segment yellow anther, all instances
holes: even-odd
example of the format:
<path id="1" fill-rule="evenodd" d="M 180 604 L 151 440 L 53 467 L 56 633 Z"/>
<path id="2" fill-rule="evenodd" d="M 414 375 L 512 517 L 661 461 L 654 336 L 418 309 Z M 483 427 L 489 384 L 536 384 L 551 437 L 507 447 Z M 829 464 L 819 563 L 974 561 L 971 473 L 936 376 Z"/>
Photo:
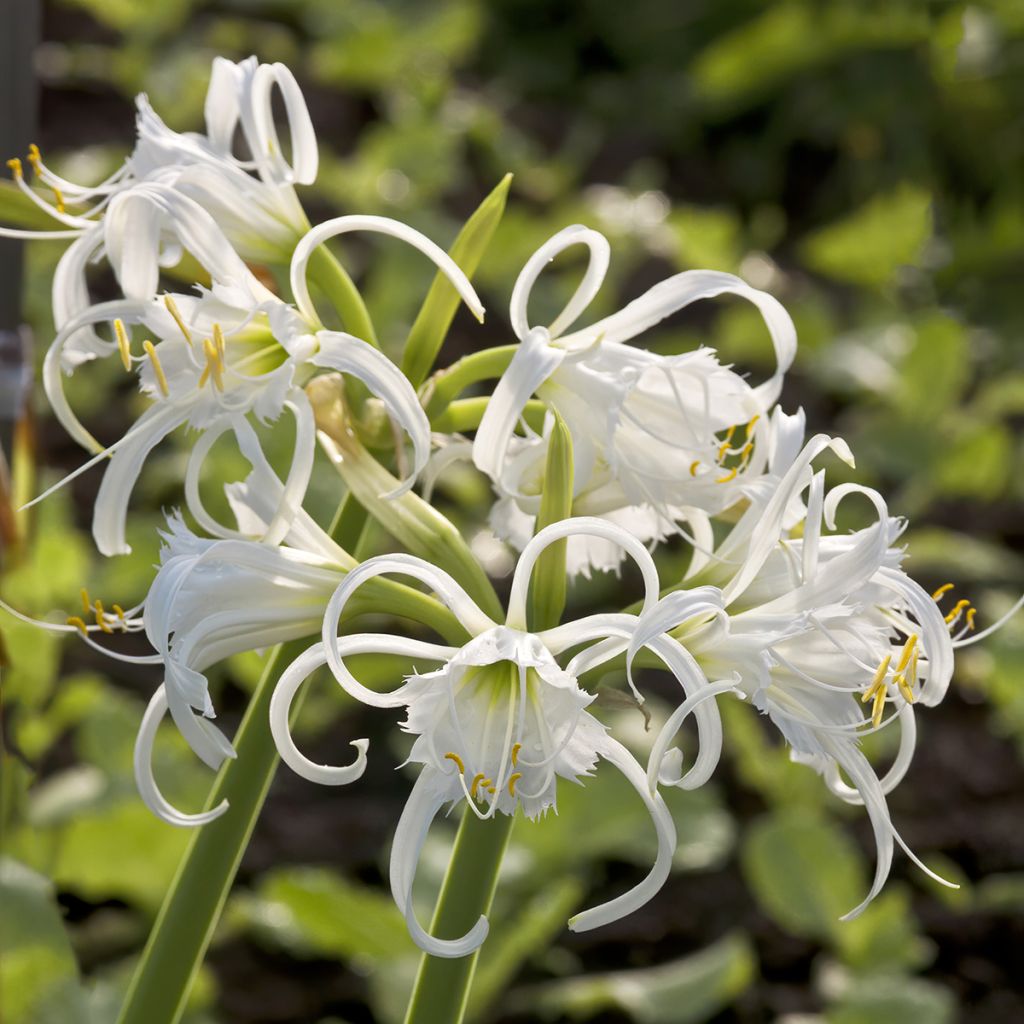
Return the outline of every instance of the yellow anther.
<path id="1" fill-rule="evenodd" d="M 165 306 L 177 325 L 184 338 L 188 344 L 192 345 L 192 336 L 173 298 L 169 295 L 164 295 L 164 302 Z"/>
<path id="2" fill-rule="evenodd" d="M 481 782 L 486 780 L 486 776 L 484 772 L 479 772 L 474 777 L 471 783 L 469 791 L 472 798 L 476 798 L 477 794 L 477 790 Z"/>
<path id="3" fill-rule="evenodd" d="M 88 590 L 83 587 L 80 591 L 80 595 L 83 611 L 86 615 L 91 614 L 92 610 L 92 604 Z"/>
<path id="4" fill-rule="evenodd" d="M 871 683 L 866 690 L 862 698 L 862 703 L 867 703 L 875 694 L 881 688 L 884 692 L 884 680 L 889 668 L 891 660 L 891 654 L 884 657 L 875 673 Z"/>
<path id="5" fill-rule="evenodd" d="M 88 636 L 88 630 L 86 624 L 82 618 L 77 616 L 71 616 L 66 619 L 66 624 L 77 627 L 81 632 L 83 636 Z"/>
<path id="6" fill-rule="evenodd" d="M 969 608 L 971 603 L 968 599 L 961 599 L 953 608 L 945 618 L 945 622 L 948 624 L 952 624 L 966 608 Z"/>
<path id="7" fill-rule="evenodd" d="M 493 785 L 490 785 L 486 786 L 486 791 L 491 794 L 494 794 L 496 791 L 496 787 Z"/>
<path id="8" fill-rule="evenodd" d="M 740 465 L 741 468 L 746 466 L 750 459 L 754 449 L 754 442 L 748 441 L 740 451 L 741 458 Z"/>
<path id="9" fill-rule="evenodd" d="M 224 335 L 221 327 L 217 322 L 213 326 L 213 340 L 215 344 L 222 367 L 226 350 L 226 345 Z"/>
<path id="10" fill-rule="evenodd" d="M 55 186 L 51 186 L 55 197 L 55 203 L 57 211 L 62 214 L 65 212 L 66 208 L 62 192 Z"/>
<path id="11" fill-rule="evenodd" d="M 734 466 L 727 474 L 716 479 L 716 483 L 726 483 L 732 481 L 737 477 L 739 470 L 739 466 Z"/>
<path id="12" fill-rule="evenodd" d="M 516 766 L 519 753 L 522 748 L 522 743 L 516 741 L 511 750 L 511 763 L 513 767 Z"/>
<path id="13" fill-rule="evenodd" d="M 208 377 L 212 376 L 214 385 L 218 391 L 223 391 L 223 379 L 222 375 L 224 366 L 217 348 L 210 339 L 204 339 L 203 344 L 204 351 L 207 361 L 207 368 L 201 376 L 199 387 L 203 385 Z"/>
<path id="14" fill-rule="evenodd" d="M 457 753 L 452 752 L 448 752 L 444 755 L 444 759 L 452 760 L 456 765 L 460 774 L 465 774 L 465 769 L 464 764 L 461 758 Z"/>
<path id="15" fill-rule="evenodd" d="M 122 607 L 119 604 L 116 603 L 112 604 L 112 611 L 116 614 L 123 631 L 127 631 L 128 626 L 125 613 Z"/>
<path id="16" fill-rule="evenodd" d="M 942 598 L 943 595 L 954 588 L 954 583 L 946 583 L 941 586 L 931 595 L 933 600 L 938 601 Z"/>
<path id="17" fill-rule="evenodd" d="M 147 340 L 143 342 L 143 349 L 149 357 L 156 377 L 159 388 L 164 397 L 169 396 L 169 388 L 168 383 L 154 345 L 151 340 Z"/>
<path id="18" fill-rule="evenodd" d="M 875 695 L 872 713 L 872 725 L 877 728 L 880 724 L 883 716 L 887 693 L 884 687 L 879 689 Z"/>
<path id="19" fill-rule="evenodd" d="M 697 475 L 697 472 L 700 465 L 700 460 L 695 460 L 691 463 L 689 471 L 691 476 L 694 477 Z"/>
<path id="20" fill-rule="evenodd" d="M 509 779 L 508 786 L 509 796 L 515 796 L 515 784 L 522 776 L 522 772 L 512 773 Z"/>
<path id="21" fill-rule="evenodd" d="M 911 634 L 905 644 L 901 652 L 900 658 L 895 669 L 895 673 L 902 673 L 906 667 L 917 646 L 918 638 L 918 634 Z"/>
<path id="22" fill-rule="evenodd" d="M 13 158 L 6 161 L 6 165 L 12 172 L 15 178 L 18 179 L 22 178 L 23 174 L 21 160 L 17 158 Z"/>
<path id="23" fill-rule="evenodd" d="M 969 607 L 966 613 L 966 629 L 969 631 L 974 629 L 974 622 L 977 610 L 975 607 Z"/>
<path id="24" fill-rule="evenodd" d="M 130 342 L 122 319 L 114 319 L 114 329 L 122 363 L 126 371 L 131 371 L 131 363 Z"/>
<path id="25" fill-rule="evenodd" d="M 728 439 L 720 444 L 716 458 L 716 462 L 721 463 L 730 448 L 731 443 Z"/>
<path id="26" fill-rule="evenodd" d="M 106 614 L 101 600 L 97 599 L 94 603 L 94 612 L 96 624 L 102 632 L 110 635 L 113 631 L 106 621 Z"/>
<path id="27" fill-rule="evenodd" d="M 749 436 L 754 427 L 761 417 L 760 418 L 760 414 L 755 414 L 746 425 L 745 430 L 746 434 Z"/>
<path id="28" fill-rule="evenodd" d="M 900 692 L 908 703 L 911 704 L 914 702 L 914 695 L 909 682 L 903 674 L 898 674 L 893 678 Z"/>
<path id="29" fill-rule="evenodd" d="M 41 162 L 41 153 L 37 144 L 31 143 L 28 148 L 28 154 L 27 158 L 38 173 L 39 165 Z"/>
<path id="30" fill-rule="evenodd" d="M 734 424 L 729 427 L 726 433 L 725 438 L 725 442 L 730 442 L 736 430 L 736 425 Z"/>

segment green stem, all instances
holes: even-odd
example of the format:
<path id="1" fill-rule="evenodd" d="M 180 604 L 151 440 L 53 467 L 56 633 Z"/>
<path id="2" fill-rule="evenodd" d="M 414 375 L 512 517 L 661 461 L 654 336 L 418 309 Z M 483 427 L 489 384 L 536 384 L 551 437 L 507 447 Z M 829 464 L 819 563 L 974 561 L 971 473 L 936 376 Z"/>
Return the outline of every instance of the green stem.
<path id="1" fill-rule="evenodd" d="M 308 647 L 308 641 L 295 641 L 273 649 L 235 738 L 237 760 L 228 761 L 218 776 L 207 804 L 208 809 L 227 799 L 229 807 L 220 818 L 193 831 L 191 839 L 155 923 L 131 983 L 117 1024 L 174 1024 L 182 1015 L 191 986 L 213 935 L 279 760 L 269 724 L 269 705 L 280 668 Z"/>
<path id="2" fill-rule="evenodd" d="M 483 350 L 469 354 L 429 379 L 421 391 L 427 415 L 432 418 L 442 413 L 459 394 L 473 384 L 483 380 L 499 378 L 507 369 L 519 345 L 506 345 Z"/>
<path id="3" fill-rule="evenodd" d="M 481 914 L 487 914 L 492 903 L 501 864 L 514 820 L 511 815 L 498 814 L 488 820 L 481 820 L 467 806 L 457 835 L 430 929 L 432 935 L 442 939 L 460 937 L 472 928 Z M 404 1024 L 460 1024 L 464 1016 L 479 952 L 460 958 L 437 958 L 423 954 Z"/>
<path id="4" fill-rule="evenodd" d="M 431 427 L 434 431 L 448 433 L 464 432 L 477 429 L 491 399 L 486 396 L 454 400 L 445 410 L 432 419 Z M 539 433 L 543 428 L 544 418 L 547 406 L 540 400 L 529 400 L 524 408 L 523 417 L 530 427 Z"/>
<path id="5" fill-rule="evenodd" d="M 346 271 L 326 246 L 321 244 L 311 255 L 308 265 L 308 274 L 321 291 L 329 298 L 341 317 L 345 330 L 379 348 L 375 331 L 367 309 L 359 292 Z"/>

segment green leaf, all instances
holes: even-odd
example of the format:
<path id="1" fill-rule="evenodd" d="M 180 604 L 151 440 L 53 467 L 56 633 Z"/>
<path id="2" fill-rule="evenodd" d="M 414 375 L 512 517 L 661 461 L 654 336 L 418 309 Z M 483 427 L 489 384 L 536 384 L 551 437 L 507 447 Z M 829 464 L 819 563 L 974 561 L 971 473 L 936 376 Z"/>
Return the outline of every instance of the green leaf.
<path id="1" fill-rule="evenodd" d="M 971 497 L 979 501 L 990 501 L 1000 496 L 1008 484 L 1014 447 L 1012 435 L 1004 426 L 987 426 L 983 425 L 969 429 L 948 448 L 943 459 L 936 468 L 936 485 L 941 494 Z"/>
<path id="2" fill-rule="evenodd" d="M 933 423 L 957 404 L 968 382 L 969 351 L 965 328 L 951 317 L 935 312 L 915 324 L 915 341 L 902 363 L 900 387 L 890 392 L 890 398 L 905 418 L 913 421 Z"/>
<path id="3" fill-rule="evenodd" d="M 828 1024 L 949 1024 L 955 1019 L 956 1002 L 952 992 L 938 985 L 920 979 L 876 976 L 867 983 L 855 987 L 833 1008 L 828 1011 L 825 1018 Z"/>
<path id="4" fill-rule="evenodd" d="M 913 911 L 908 891 L 899 885 L 890 884 L 860 916 L 842 925 L 835 933 L 840 957 L 854 971 L 873 978 L 875 972 L 890 973 L 915 970 L 926 965 L 934 956 L 934 945 L 923 937 Z"/>
<path id="5" fill-rule="evenodd" d="M 540 509 L 536 519 L 535 532 L 571 516 L 574 490 L 573 446 L 570 430 L 556 411 L 555 420 L 550 433 L 543 480 Z M 537 631 L 554 627 L 560 622 L 566 599 L 566 561 L 567 539 L 561 539 L 549 545 L 538 558 L 533 573 L 530 589 L 530 621 L 532 630 Z"/>
<path id="6" fill-rule="evenodd" d="M 47 1020 L 78 1024 L 86 1021 L 83 995 L 77 984 L 78 968 L 63 922 L 52 885 L 47 879 L 15 860 L 4 856 L 0 861 L 0 949 L 0 1018 L 7 1024 L 35 1024 Z M 44 1013 L 40 1006 L 44 1001 L 50 1006 Z M 57 1008 L 62 1016 L 54 1015 Z"/>
<path id="7" fill-rule="evenodd" d="M 438 271 L 409 333 L 402 356 L 401 368 L 414 387 L 418 387 L 427 377 L 447 334 L 460 302 L 460 297 L 446 276 Z M 448 253 L 468 277 L 472 278 L 481 261 L 503 215 L 512 179 L 511 173 L 506 175 L 470 217 L 455 239 Z"/>
<path id="8" fill-rule="evenodd" d="M 785 931 L 811 939 L 840 941 L 839 931 L 845 926 L 838 919 L 858 904 L 866 893 L 863 865 L 857 848 L 838 827 L 805 811 L 793 809 L 773 813 L 761 818 L 747 831 L 741 850 L 741 864 L 749 886 L 762 909 Z"/>
<path id="9" fill-rule="evenodd" d="M 735 932 L 696 954 L 651 968 L 590 975 L 554 982 L 529 991 L 530 1003 L 546 1014 L 562 1014 L 573 1020 L 585 1020 L 608 1011 L 621 1011 L 640 1024 L 699 1024 L 729 1006 L 755 980 L 757 969 L 753 945 L 745 934 Z"/>
<path id="10" fill-rule="evenodd" d="M 864 205 L 839 221 L 817 231 L 804 240 L 802 250 L 805 263 L 812 269 L 839 280 L 869 287 L 880 287 L 888 284 L 901 266 L 915 263 L 932 232 L 931 193 L 917 186 L 906 183 L 892 192 L 874 196 Z"/>
<path id="11" fill-rule="evenodd" d="M 235 917 L 295 955 L 386 960 L 413 955 L 416 951 L 402 915 L 390 898 L 379 891 L 349 880 L 326 868 L 300 867 L 272 870 L 262 877 L 254 893 L 239 898 L 233 912 Z"/>

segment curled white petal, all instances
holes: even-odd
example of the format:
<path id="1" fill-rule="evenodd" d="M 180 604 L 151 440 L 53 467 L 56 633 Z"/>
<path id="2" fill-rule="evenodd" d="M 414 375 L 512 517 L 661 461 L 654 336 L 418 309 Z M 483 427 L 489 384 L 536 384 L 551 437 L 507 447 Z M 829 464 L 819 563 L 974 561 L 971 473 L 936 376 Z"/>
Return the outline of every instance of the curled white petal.
<path id="1" fill-rule="evenodd" d="M 587 307 L 601 287 L 609 264 L 610 248 L 607 239 L 598 232 L 581 225 L 572 225 L 558 232 L 538 249 L 522 268 L 514 286 L 510 303 L 510 320 L 517 338 L 523 341 L 531 330 L 528 319 L 528 305 L 530 293 L 540 274 L 557 255 L 575 245 L 584 245 L 589 249 L 587 270 L 573 295 L 563 310 L 550 326 L 549 333 L 553 339 L 570 326 Z"/>
<path id="2" fill-rule="evenodd" d="M 658 851 L 654 865 L 645 879 L 631 890 L 601 905 L 578 914 L 569 920 L 569 928 L 576 932 L 590 930 L 620 919 L 647 903 L 663 886 L 669 875 L 676 843 L 676 831 L 671 815 L 660 794 L 653 794 L 649 791 L 644 771 L 625 747 L 607 735 L 599 750 L 600 755 L 618 768 L 636 790 L 650 814 L 657 833 Z"/>
<path id="3" fill-rule="evenodd" d="M 593 517 L 576 517 L 552 524 L 539 532 L 527 545 L 520 556 L 513 579 L 508 604 L 507 624 L 515 628 L 526 628 L 526 600 L 531 575 L 537 559 L 550 544 L 570 536 L 586 535 L 601 538 L 617 544 L 633 558 L 641 572 L 645 588 L 643 612 L 649 611 L 659 599 L 660 583 L 656 566 L 647 548 L 625 529 L 609 521 Z"/>
<path id="4" fill-rule="evenodd" d="M 228 803 L 225 799 L 220 804 L 206 812 L 190 814 L 177 810 L 164 797 L 157 786 L 152 769 L 152 758 L 154 742 L 158 727 L 168 710 L 165 688 L 162 684 L 153 695 L 144 714 L 134 748 L 134 770 L 137 786 L 142 800 L 152 813 L 165 822 L 180 827 L 194 827 L 203 825 L 221 816 L 228 808 Z"/>
<path id="5" fill-rule="evenodd" d="M 331 766 L 314 763 L 299 751 L 291 735 L 289 720 L 292 702 L 298 689 L 314 671 L 326 662 L 322 644 L 316 644 L 297 658 L 283 673 L 274 690 L 270 707 L 270 724 L 273 737 L 282 760 L 299 775 L 313 782 L 325 785 L 344 785 L 355 781 L 363 775 L 366 767 L 369 741 L 365 739 L 354 740 L 351 744 L 357 751 L 356 761 L 346 766 Z"/>
<path id="6" fill-rule="evenodd" d="M 427 256 L 448 279 L 477 319 L 483 321 L 484 309 L 468 278 L 447 253 L 419 231 L 391 218 L 365 215 L 350 215 L 332 219 L 318 225 L 305 234 L 295 247 L 290 268 L 290 286 L 298 309 L 312 325 L 320 322 L 310 296 L 307 279 L 308 262 L 314 250 L 329 238 L 354 231 L 371 231 L 391 236 L 406 242 Z"/>
<path id="7" fill-rule="evenodd" d="M 430 423 L 410 382 L 396 365 L 381 352 L 366 342 L 352 335 L 340 332 L 321 331 L 316 334 L 320 349 L 309 359 L 314 365 L 337 370 L 358 378 L 382 401 L 388 412 L 409 436 L 413 446 L 413 470 L 402 486 L 387 496 L 396 497 L 408 490 L 429 461 L 431 440 Z"/>
<path id="8" fill-rule="evenodd" d="M 429 935 L 422 927 L 416 917 L 412 901 L 412 891 L 416 869 L 429 828 L 438 811 L 445 801 L 445 789 L 439 785 L 435 773 L 426 767 L 418 778 L 407 801 L 395 832 L 390 861 L 390 885 L 395 903 L 404 915 L 412 938 L 419 947 L 430 955 L 445 958 L 456 958 L 468 955 L 480 947 L 488 935 L 488 921 L 482 914 L 471 930 L 458 939 L 440 939 Z"/>

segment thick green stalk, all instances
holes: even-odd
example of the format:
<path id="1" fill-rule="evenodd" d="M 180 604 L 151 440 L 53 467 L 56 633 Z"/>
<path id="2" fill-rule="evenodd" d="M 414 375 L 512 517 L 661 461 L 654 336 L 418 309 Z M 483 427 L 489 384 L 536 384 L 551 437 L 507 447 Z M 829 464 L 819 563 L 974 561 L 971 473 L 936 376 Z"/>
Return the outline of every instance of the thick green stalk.
<path id="1" fill-rule="evenodd" d="M 535 524 L 535 533 L 572 515 L 574 484 L 573 447 L 571 433 L 562 418 L 555 412 L 555 421 L 549 437 L 540 507 Z M 554 627 L 560 622 L 566 599 L 566 567 L 567 539 L 562 539 L 551 544 L 541 553 L 534 568 L 530 591 L 530 627 L 535 632 Z"/>
<path id="2" fill-rule="evenodd" d="M 493 899 L 500 867 L 514 820 L 511 815 L 498 814 L 488 820 L 481 820 L 467 806 L 457 835 L 430 929 L 432 935 L 439 938 L 458 938 L 471 929 L 480 915 L 488 913 Z M 459 1024 L 463 1020 L 479 952 L 461 958 L 445 959 L 426 955 L 422 958 L 404 1024 Z"/>
<path id="3" fill-rule="evenodd" d="M 180 1019 L 195 976 L 211 940 L 279 761 L 269 725 L 269 705 L 280 669 L 307 647 L 308 641 L 296 641 L 273 649 L 234 741 L 238 759 L 227 762 L 217 778 L 206 806 L 210 808 L 226 799 L 230 806 L 220 818 L 193 831 L 191 840 L 157 918 L 128 991 L 118 1024 L 173 1024 Z"/>
<path id="4" fill-rule="evenodd" d="M 415 389 L 425 379 L 444 341 L 461 299 L 446 275 L 439 271 L 436 275 L 425 301 L 411 329 L 403 353 L 401 367 Z M 448 253 L 469 279 L 475 273 L 503 215 L 512 178 L 512 174 L 507 174 L 465 223 Z"/>
<path id="5" fill-rule="evenodd" d="M 421 397 L 428 416 L 432 418 L 442 413 L 455 398 L 474 383 L 501 377 L 509 365 L 518 348 L 516 344 L 485 349 L 469 354 L 435 375 L 426 382 L 421 390 Z"/>
<path id="6" fill-rule="evenodd" d="M 374 327 L 360 293 L 343 267 L 326 246 L 322 244 L 312 252 L 308 265 L 308 274 L 313 281 L 329 298 L 341 317 L 344 330 L 379 348 Z"/>
<path id="7" fill-rule="evenodd" d="M 449 404 L 447 408 L 431 421 L 432 430 L 445 433 L 457 433 L 476 429 L 480 423 L 490 400 L 489 396 L 481 396 L 456 400 Z M 539 433 L 543 428 L 546 406 L 542 401 L 530 399 L 523 410 L 523 418 L 530 427 Z"/>

